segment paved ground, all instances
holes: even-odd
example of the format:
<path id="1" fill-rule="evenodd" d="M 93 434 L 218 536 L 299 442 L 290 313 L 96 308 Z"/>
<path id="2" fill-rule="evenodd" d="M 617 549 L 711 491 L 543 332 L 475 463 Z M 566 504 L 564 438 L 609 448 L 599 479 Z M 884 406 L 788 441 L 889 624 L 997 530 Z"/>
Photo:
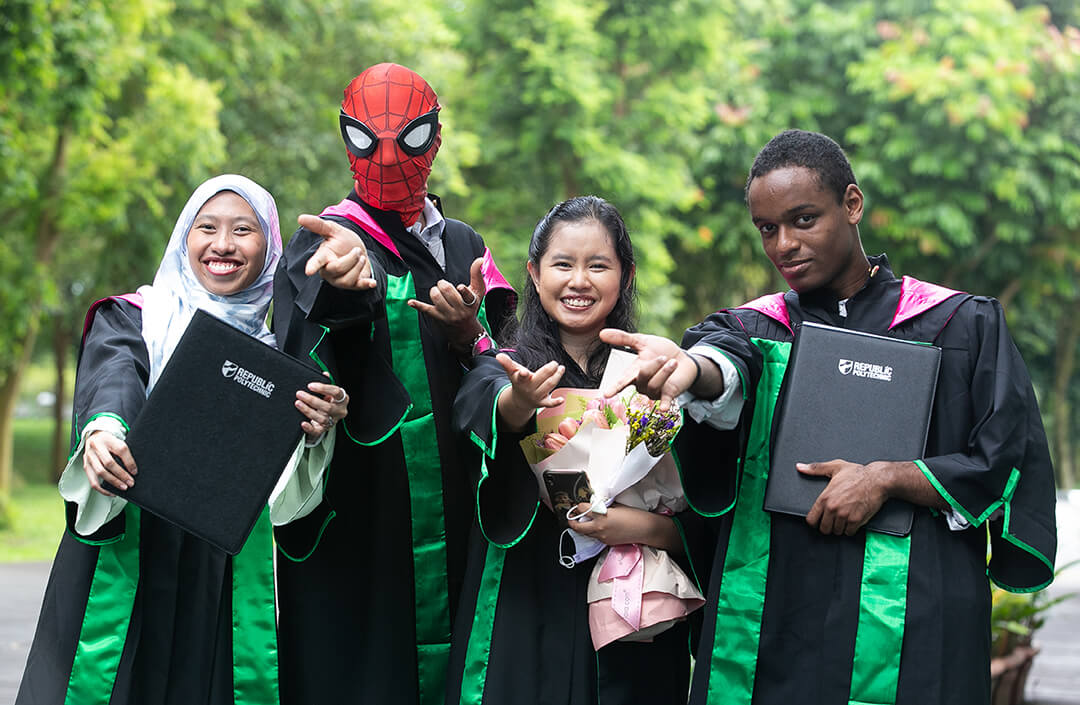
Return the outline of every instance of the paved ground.
<path id="1" fill-rule="evenodd" d="M 1080 562 L 1061 574 L 1048 590 L 1050 596 L 1077 593 L 1077 597 L 1062 602 L 1052 608 L 1045 625 L 1036 635 L 1036 644 L 1042 650 L 1034 661 L 1027 685 L 1025 696 L 1028 701 L 1040 705 L 1069 705 L 1080 703 Z M 1080 490 L 1073 490 L 1057 504 L 1059 544 L 1057 565 L 1062 566 L 1071 561 L 1080 560 Z"/>
<path id="2" fill-rule="evenodd" d="M 0 705 L 13 704 L 34 630 L 49 570 L 49 563 L 0 564 Z M 1054 606 L 1050 613 L 1046 624 L 1037 636 L 1037 645 L 1042 649 L 1033 665 L 1026 692 L 1027 701 L 1035 705 L 1080 705 L 1080 596 Z M 1080 490 L 1072 492 L 1058 503 L 1059 546 L 1058 565 L 1080 558 Z M 1080 564 L 1063 574 L 1050 588 L 1051 595 L 1060 595 L 1072 592 L 1080 593 Z"/>
<path id="3" fill-rule="evenodd" d="M 13 705 L 29 649 L 49 572 L 50 563 L 17 563 L 13 564 L 0 564 L 0 705 Z"/>

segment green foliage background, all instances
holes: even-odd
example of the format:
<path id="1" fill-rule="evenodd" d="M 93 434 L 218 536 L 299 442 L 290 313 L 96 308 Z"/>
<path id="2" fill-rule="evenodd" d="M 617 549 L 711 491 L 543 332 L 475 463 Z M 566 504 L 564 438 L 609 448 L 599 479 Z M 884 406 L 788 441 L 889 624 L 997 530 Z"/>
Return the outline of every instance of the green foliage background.
<path id="1" fill-rule="evenodd" d="M 76 347 L 80 317 L 91 300 L 150 280 L 177 213 L 195 185 L 218 172 L 243 172 L 275 193 L 286 237 L 300 212 L 315 212 L 346 194 L 351 178 L 335 120 L 343 87 L 358 72 L 377 61 L 401 62 L 425 76 L 441 96 L 443 141 L 430 182 L 451 215 L 469 221 L 485 236 L 512 281 L 521 282 L 531 227 L 552 204 L 572 194 L 595 193 L 617 203 L 630 227 L 638 255 L 642 329 L 675 337 L 708 312 L 783 286 L 764 258 L 741 199 L 746 173 L 756 151 L 777 131 L 792 126 L 826 132 L 845 145 L 869 202 L 862 232 L 868 251 L 888 251 L 897 271 L 1001 298 L 1039 390 L 1063 485 L 1073 483 L 1080 386 L 1074 383 L 1080 289 L 1080 11 L 1065 0 L 1042 5 L 1016 0 L 666 0 L 413 0 L 406 6 L 391 0 L 1 0 L 0 5 L 0 216 L 0 381 L 16 384 L 30 344 Z M 0 516 L 10 474 L 10 420 L 0 419 Z"/>

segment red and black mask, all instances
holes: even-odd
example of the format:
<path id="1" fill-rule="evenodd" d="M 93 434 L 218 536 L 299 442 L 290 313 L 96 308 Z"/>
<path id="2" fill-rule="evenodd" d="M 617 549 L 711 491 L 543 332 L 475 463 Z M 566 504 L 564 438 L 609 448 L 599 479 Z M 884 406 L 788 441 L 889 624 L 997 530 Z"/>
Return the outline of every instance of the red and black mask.
<path id="1" fill-rule="evenodd" d="M 440 109 L 436 94 L 426 81 L 413 71 L 397 64 L 383 63 L 369 68 L 352 80 L 345 90 L 339 121 L 355 180 L 356 192 L 364 202 L 380 209 L 398 212 L 406 228 L 416 222 L 423 209 L 427 193 L 426 182 L 441 141 L 438 113 Z"/>

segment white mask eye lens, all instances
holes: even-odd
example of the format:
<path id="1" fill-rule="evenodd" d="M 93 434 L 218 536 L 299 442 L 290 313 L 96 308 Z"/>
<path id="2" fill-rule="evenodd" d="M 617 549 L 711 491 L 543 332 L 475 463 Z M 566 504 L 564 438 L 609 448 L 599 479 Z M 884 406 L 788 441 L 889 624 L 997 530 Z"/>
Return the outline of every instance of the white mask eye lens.
<path id="1" fill-rule="evenodd" d="M 373 140 L 367 133 L 353 126 L 349 125 L 345 128 L 347 137 L 357 149 L 364 151 L 370 149 L 373 145 Z"/>
<path id="2" fill-rule="evenodd" d="M 409 147 L 416 149 L 421 148 L 428 140 L 431 134 L 433 126 L 429 123 L 425 123 L 418 126 L 412 130 L 407 134 L 403 136 L 403 142 Z"/>
<path id="3" fill-rule="evenodd" d="M 398 135 L 396 139 L 398 145 L 408 156 L 417 156 L 425 153 L 430 149 L 436 140 L 438 127 L 437 110 L 433 110 L 416 118 L 406 125 Z"/>

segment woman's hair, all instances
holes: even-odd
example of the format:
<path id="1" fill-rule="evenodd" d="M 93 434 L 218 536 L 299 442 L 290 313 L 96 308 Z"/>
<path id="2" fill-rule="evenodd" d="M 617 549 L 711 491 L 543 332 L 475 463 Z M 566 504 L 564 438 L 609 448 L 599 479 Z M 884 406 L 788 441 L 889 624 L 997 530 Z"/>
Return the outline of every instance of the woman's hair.
<path id="1" fill-rule="evenodd" d="M 528 259 L 538 271 L 542 258 L 549 246 L 552 235 L 561 225 L 593 221 L 601 225 L 610 237 L 621 268 L 620 295 L 606 320 L 606 326 L 634 332 L 636 325 L 636 289 L 634 283 L 635 260 L 632 244 L 624 222 L 617 209 L 611 204 L 597 196 L 582 196 L 569 199 L 555 206 L 541 219 L 535 228 L 529 246 Z M 553 359 L 564 364 L 570 360 L 562 346 L 558 325 L 543 308 L 537 291 L 530 276 L 525 276 L 522 321 L 514 336 L 513 343 L 525 366 L 534 370 Z M 597 347 L 590 352 L 585 373 L 590 383 L 600 383 L 610 346 L 598 341 Z"/>

